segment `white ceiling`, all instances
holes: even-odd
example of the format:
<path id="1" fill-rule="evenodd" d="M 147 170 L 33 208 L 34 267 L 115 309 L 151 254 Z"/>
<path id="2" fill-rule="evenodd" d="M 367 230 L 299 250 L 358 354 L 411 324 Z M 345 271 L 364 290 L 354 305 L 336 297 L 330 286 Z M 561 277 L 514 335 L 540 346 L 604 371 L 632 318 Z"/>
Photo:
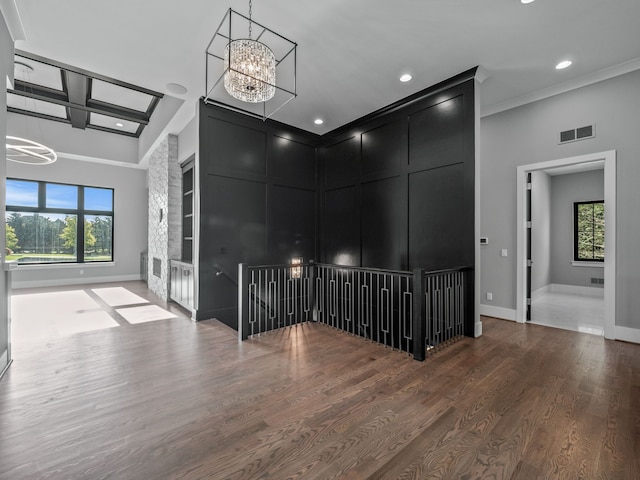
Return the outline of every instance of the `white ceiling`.
<path id="1" fill-rule="evenodd" d="M 254 0 L 253 19 L 298 43 L 298 97 L 277 113 L 275 119 L 303 129 L 322 134 L 479 64 L 488 77 L 481 87 L 481 111 L 486 114 L 559 89 L 566 89 L 594 76 L 594 72 L 640 69 L 640 0 L 538 0 L 525 6 L 517 0 Z M 16 0 L 28 40 L 18 41 L 15 48 L 187 100 L 169 127 L 177 134 L 194 114 L 195 101 L 204 94 L 205 48 L 229 7 L 247 15 L 249 2 L 234 0 L 108 0 Z M 166 83 L 182 84 L 189 90 L 184 96 L 167 92 Z M 570 69 L 555 71 L 555 63 L 568 58 L 574 62 Z M 413 80 L 405 85 L 397 80 L 404 71 L 413 74 Z M 312 123 L 317 116 L 326 120 L 320 127 Z"/>

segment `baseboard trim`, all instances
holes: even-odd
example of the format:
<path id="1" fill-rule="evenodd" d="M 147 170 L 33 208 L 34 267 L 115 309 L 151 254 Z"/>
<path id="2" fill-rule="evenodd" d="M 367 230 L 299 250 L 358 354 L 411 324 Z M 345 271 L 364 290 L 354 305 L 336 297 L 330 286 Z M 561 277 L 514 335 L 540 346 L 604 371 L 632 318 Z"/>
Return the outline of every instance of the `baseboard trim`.
<path id="1" fill-rule="evenodd" d="M 552 284 L 548 284 L 532 292 L 532 300 L 534 301 L 543 295 L 551 291 Z"/>
<path id="2" fill-rule="evenodd" d="M 14 272 L 12 283 L 12 289 L 47 287 L 101 283 L 107 283 L 131 281 L 137 281 L 142 280 L 140 274 L 115 276 L 87 277 L 78 278 L 80 277 L 60 279 L 41 280 L 29 281 L 22 281 L 16 280 L 16 276 Z"/>
<path id="3" fill-rule="evenodd" d="M 517 315 L 515 309 L 511 309 L 481 304 L 480 307 L 480 315 L 498 318 L 512 321 L 516 321 Z"/>
<path id="4" fill-rule="evenodd" d="M 481 336 L 482 336 L 482 323 L 483 322 L 479 321 L 474 324 L 474 337 L 477 338 Z"/>
<path id="5" fill-rule="evenodd" d="M 631 328 L 627 327 L 617 326 L 615 328 L 615 339 L 632 343 L 640 344 L 640 329 Z"/>
<path id="6" fill-rule="evenodd" d="M 550 284 L 550 291 L 554 293 L 569 294 L 575 295 L 590 296 L 600 297 L 604 298 L 604 288 L 560 284 Z"/>

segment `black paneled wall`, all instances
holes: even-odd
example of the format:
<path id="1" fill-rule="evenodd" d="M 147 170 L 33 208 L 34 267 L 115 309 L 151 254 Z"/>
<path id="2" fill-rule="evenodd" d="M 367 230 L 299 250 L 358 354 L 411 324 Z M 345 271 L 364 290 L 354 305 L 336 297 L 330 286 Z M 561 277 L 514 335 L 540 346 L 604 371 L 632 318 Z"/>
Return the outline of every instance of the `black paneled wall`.
<path id="1" fill-rule="evenodd" d="M 322 260 L 329 263 L 357 265 L 369 267 L 405 270 L 420 268 L 431 270 L 474 265 L 474 173 L 475 158 L 474 135 L 474 69 L 355 122 L 323 138 L 321 151 L 322 181 L 321 195 L 322 239 L 321 244 Z"/>
<path id="2" fill-rule="evenodd" d="M 316 147 L 319 137 L 270 121 L 266 122 L 200 102 L 200 153 L 199 157 L 200 207 L 198 280 L 199 301 L 196 318 L 201 319 L 214 317 L 237 329 L 237 272 L 239 263 L 247 263 L 255 265 L 288 263 L 292 257 L 301 257 L 306 260 L 317 259 L 316 247 L 317 229 L 317 184 Z"/>
<path id="3" fill-rule="evenodd" d="M 271 121 L 266 122 L 204 103 L 200 104 L 200 151 L 198 163 L 200 194 L 198 319 L 215 317 L 237 328 L 237 265 L 242 262 L 253 264 L 284 264 L 295 256 L 332 263 L 402 270 L 421 268 L 431 270 L 474 265 L 474 73 L 474 69 L 407 98 L 322 137 Z"/>

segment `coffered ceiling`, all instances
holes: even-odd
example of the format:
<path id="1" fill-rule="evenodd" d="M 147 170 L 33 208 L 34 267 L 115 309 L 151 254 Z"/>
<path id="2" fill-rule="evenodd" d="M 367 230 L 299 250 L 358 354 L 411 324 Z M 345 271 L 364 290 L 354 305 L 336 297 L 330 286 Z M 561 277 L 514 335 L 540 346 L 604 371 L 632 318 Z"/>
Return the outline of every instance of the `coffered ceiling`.
<path id="1" fill-rule="evenodd" d="M 8 111 L 69 124 L 73 127 L 81 129 L 89 128 L 138 138 L 144 129 L 163 94 L 146 89 L 29 53 L 18 50 L 15 54 L 14 85 L 7 92 Z"/>
<path id="2" fill-rule="evenodd" d="M 275 115 L 274 119 L 321 134 L 479 64 L 486 78 L 480 89 L 481 111 L 487 114 L 613 75 L 640 68 L 640 0 L 537 0 L 526 5 L 517 0 L 343 0 L 304 1 L 298 0 L 254 0 L 252 11 L 254 19 L 297 43 L 298 96 Z M 84 0 L 15 0 L 28 38 L 15 44 L 18 49 L 184 100 L 184 104 L 171 119 L 168 128 L 177 134 L 194 115 L 196 100 L 205 94 L 205 48 L 229 7 L 247 15 L 248 3 L 236 0 L 135 0 L 88 1 Z M 93 92 L 100 91 L 108 103 L 145 110 L 132 96 L 120 101 L 111 86 L 94 83 Z M 568 69 L 556 70 L 555 65 L 566 58 L 574 63 Z M 173 83 L 186 87 L 186 93 L 178 93 L 167 85 Z M 405 84 L 398 80 L 403 73 L 410 73 L 413 79 Z M 325 121 L 320 126 L 313 123 L 318 117 Z"/>

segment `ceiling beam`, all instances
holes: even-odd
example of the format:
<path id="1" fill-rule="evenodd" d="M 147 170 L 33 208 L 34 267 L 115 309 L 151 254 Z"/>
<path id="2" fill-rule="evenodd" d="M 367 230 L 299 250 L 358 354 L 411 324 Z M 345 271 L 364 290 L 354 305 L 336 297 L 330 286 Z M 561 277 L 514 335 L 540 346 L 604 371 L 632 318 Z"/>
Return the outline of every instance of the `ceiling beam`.
<path id="1" fill-rule="evenodd" d="M 67 89 L 69 102 L 72 106 L 67 106 L 67 113 L 73 128 L 85 129 L 89 120 L 89 112 L 75 107 L 85 107 L 87 99 L 88 85 L 89 82 L 87 77 L 78 73 L 67 71 L 62 71 L 65 78 L 64 83 Z"/>
<path id="2" fill-rule="evenodd" d="M 15 55 L 17 56 L 35 61 L 58 68 L 64 71 L 69 71 L 119 86 L 152 96 L 161 98 L 165 95 L 163 93 L 152 90 L 136 85 L 92 72 L 60 62 L 54 61 L 50 59 L 28 52 L 16 48 Z"/>
<path id="3" fill-rule="evenodd" d="M 23 86 L 27 82 L 21 82 L 16 80 L 16 84 L 14 90 L 8 90 L 8 92 L 18 95 L 60 105 L 66 107 L 79 109 L 88 112 L 92 112 L 141 124 L 147 125 L 149 122 L 149 116 L 145 113 L 138 113 L 128 109 L 119 109 L 115 106 L 110 106 L 110 108 L 105 108 L 101 106 L 97 106 L 95 101 L 90 102 L 92 106 L 72 104 L 63 93 L 58 91 L 35 86 L 32 89 L 30 83 L 28 87 Z"/>

